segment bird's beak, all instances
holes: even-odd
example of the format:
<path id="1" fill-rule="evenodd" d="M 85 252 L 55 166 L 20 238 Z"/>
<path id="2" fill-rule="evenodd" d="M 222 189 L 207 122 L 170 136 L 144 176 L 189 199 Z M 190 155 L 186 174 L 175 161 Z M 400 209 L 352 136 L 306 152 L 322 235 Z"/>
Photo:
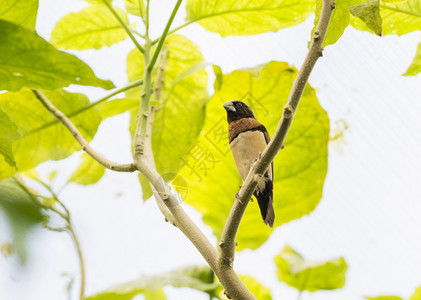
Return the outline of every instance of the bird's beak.
<path id="1" fill-rule="evenodd" d="M 231 102 L 233 101 L 230 101 L 223 104 L 224 109 L 228 112 L 231 111 L 236 112 L 236 110 L 233 103 Z"/>

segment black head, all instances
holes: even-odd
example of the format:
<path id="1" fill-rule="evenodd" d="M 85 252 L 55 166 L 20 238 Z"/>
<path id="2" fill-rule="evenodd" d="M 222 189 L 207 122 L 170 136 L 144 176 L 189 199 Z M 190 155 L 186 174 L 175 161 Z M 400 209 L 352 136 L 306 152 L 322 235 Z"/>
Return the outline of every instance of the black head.
<path id="1" fill-rule="evenodd" d="M 255 118 L 255 117 L 251 108 L 241 101 L 236 100 L 232 100 L 223 104 L 223 106 L 227 113 L 228 123 L 230 123 L 239 119 L 244 118 Z"/>

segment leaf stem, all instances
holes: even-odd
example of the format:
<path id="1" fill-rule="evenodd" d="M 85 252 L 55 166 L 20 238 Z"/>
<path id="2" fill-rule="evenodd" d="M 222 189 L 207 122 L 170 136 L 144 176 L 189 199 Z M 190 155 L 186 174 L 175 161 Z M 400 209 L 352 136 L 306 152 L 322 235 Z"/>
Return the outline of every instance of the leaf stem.
<path id="1" fill-rule="evenodd" d="M 157 46 L 153 56 L 150 62 L 149 63 L 148 68 L 152 70 L 156 62 L 161 51 L 163 45 L 167 36 L 172 23 L 181 4 L 182 0 L 178 0 L 173 10 L 164 30 L 160 38 Z"/>
<path id="2" fill-rule="evenodd" d="M 133 34 L 131 29 L 129 27 L 124 21 L 121 17 L 116 11 L 112 5 L 106 0 L 102 0 L 103 2 L 114 16 L 120 24 L 120 25 L 126 32 L 135 45 L 138 50 L 142 53 L 144 53 L 144 49 L 143 48 L 136 39 Z"/>
<path id="3" fill-rule="evenodd" d="M 256 187 L 258 178 L 264 174 L 275 157 L 283 145 L 305 87 L 312 70 L 319 57 L 322 57 L 323 43 L 335 5 L 335 0 L 323 0 L 320 18 L 313 36 L 309 49 L 302 66 L 295 79 L 286 104 L 284 111 L 274 135 L 272 139 L 262 154 L 260 159 L 252 166 L 247 177 L 238 194 L 229 215 L 222 234 L 220 243 L 221 251 L 220 259 L 219 263 L 226 266 L 228 268 L 232 267 L 236 245 L 235 240 L 241 220 L 252 194 Z"/>
<path id="4" fill-rule="evenodd" d="M 144 80 L 137 80 L 125 86 L 114 91 L 100 99 L 96 101 L 92 102 L 85 106 L 78 109 L 73 112 L 68 114 L 67 117 L 69 118 L 73 117 L 90 109 L 106 101 L 110 98 L 116 95 L 125 91 L 136 87 L 142 85 L 143 81 Z M 25 137 L 39 131 L 47 128 L 56 124 L 60 122 L 58 119 L 55 119 L 23 134 L 23 137 Z"/>
<path id="5" fill-rule="evenodd" d="M 140 32 L 133 28 L 130 28 L 131 31 L 135 34 L 144 39 L 145 39 L 145 35 L 141 34 Z"/>
<path id="6" fill-rule="evenodd" d="M 67 128 L 79 144 L 81 145 L 83 150 L 91 156 L 92 158 L 105 167 L 112 170 L 122 172 L 132 172 L 136 170 L 134 163 L 125 164 L 121 164 L 110 161 L 93 149 L 84 137 L 76 127 L 70 120 L 67 116 L 55 107 L 45 96 L 41 91 L 37 90 L 32 90 L 32 91 L 39 101 Z"/>

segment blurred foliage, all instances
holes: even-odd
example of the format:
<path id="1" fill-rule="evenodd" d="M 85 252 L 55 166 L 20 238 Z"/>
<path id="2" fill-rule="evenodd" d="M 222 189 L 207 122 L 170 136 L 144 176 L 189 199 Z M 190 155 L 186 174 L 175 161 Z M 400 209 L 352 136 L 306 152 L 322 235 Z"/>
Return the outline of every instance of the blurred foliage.
<path id="1" fill-rule="evenodd" d="M 13 236 L 13 241 L 11 245 L 11 249 L 16 252 L 21 263 L 26 263 L 26 258 L 25 239 L 29 232 L 35 225 L 40 224 L 43 220 L 43 215 L 41 211 L 41 206 L 33 195 L 32 196 L 26 187 L 15 178 L 8 178 L 0 181 L 0 208 L 7 217 Z M 2 245 L 2 253 L 4 248 Z"/>
<path id="2" fill-rule="evenodd" d="M 342 288 L 344 286 L 346 278 L 347 264 L 343 257 L 327 261 L 313 262 L 306 262 L 302 256 L 290 247 L 286 245 L 279 255 L 275 256 L 274 260 L 277 267 L 277 271 L 278 279 L 282 282 L 284 282 L 300 291 L 307 291 L 314 292 L 320 290 L 329 290 Z"/>

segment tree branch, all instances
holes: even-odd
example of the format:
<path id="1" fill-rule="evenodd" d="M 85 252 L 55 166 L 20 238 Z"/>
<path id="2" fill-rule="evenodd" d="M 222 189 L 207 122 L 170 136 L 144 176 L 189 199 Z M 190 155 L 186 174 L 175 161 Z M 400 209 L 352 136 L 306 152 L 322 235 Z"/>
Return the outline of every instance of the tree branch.
<path id="1" fill-rule="evenodd" d="M 41 91 L 37 90 L 32 90 L 32 91 L 39 101 L 67 128 L 76 140 L 82 147 L 82 149 L 88 153 L 91 157 L 106 168 L 116 171 L 121 172 L 132 172 L 136 170 L 135 163 L 125 164 L 121 164 L 113 162 L 107 159 L 93 149 L 87 141 L 67 116 L 55 107 L 45 96 Z"/>
<path id="2" fill-rule="evenodd" d="M 141 97 L 141 104 L 140 104 L 134 139 L 134 161 L 138 160 L 144 153 L 146 130 L 148 119 L 150 98 L 153 92 L 152 85 L 152 72 L 159 55 L 162 49 L 162 47 L 174 18 L 182 1 L 183 0 L 178 0 L 175 6 L 164 30 L 161 36 L 152 58 L 150 57 L 151 43 L 149 36 L 149 1 L 147 2 L 146 29 L 145 39 L 144 64 L 145 67 L 143 81 L 144 79 L 143 89 Z"/>
<path id="3" fill-rule="evenodd" d="M 301 68 L 294 82 L 287 101 L 283 114 L 273 137 L 261 156 L 252 167 L 243 185 L 238 193 L 222 233 L 220 245 L 221 249 L 220 264 L 231 268 L 234 258 L 236 244 L 235 239 L 240 223 L 248 203 L 257 185 L 257 179 L 263 175 L 283 145 L 305 87 L 311 72 L 318 58 L 322 56 L 323 43 L 335 4 L 335 0 L 323 0 L 320 18 L 313 36 L 308 52 Z"/>
<path id="4" fill-rule="evenodd" d="M 104 102 L 110 98 L 116 95 L 125 91 L 136 87 L 142 85 L 143 81 L 144 80 L 137 80 L 127 85 L 112 92 L 98 100 L 90 103 L 87 105 L 67 115 L 68 119 L 69 118 L 73 117 L 94 107 Z M 59 121 L 58 119 L 55 119 L 36 128 L 25 133 L 23 136 L 24 137 L 26 136 L 47 128 L 60 122 Z"/>
<path id="5" fill-rule="evenodd" d="M 138 50 L 142 53 L 144 53 L 144 49 L 143 48 L 136 39 L 133 34 L 131 30 L 128 26 L 116 11 L 110 3 L 106 0 L 102 0 L 103 2 L 107 7 L 110 11 L 115 17 L 120 24 L 120 25 L 126 32 L 135 45 Z"/>

